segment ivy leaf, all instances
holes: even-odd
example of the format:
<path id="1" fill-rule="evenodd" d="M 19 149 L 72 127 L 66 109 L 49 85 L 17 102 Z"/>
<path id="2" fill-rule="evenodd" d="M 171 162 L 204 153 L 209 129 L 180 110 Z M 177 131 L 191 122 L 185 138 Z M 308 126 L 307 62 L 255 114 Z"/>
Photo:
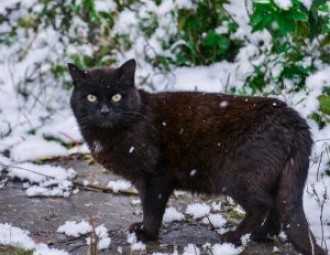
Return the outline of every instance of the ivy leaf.
<path id="1" fill-rule="evenodd" d="M 294 21 L 283 18 L 284 17 L 280 15 L 276 15 L 275 17 L 279 27 L 279 31 L 283 34 L 285 35 L 285 34 L 293 32 L 296 30 L 296 23 Z"/>
<path id="2" fill-rule="evenodd" d="M 330 3 L 326 3 L 321 5 L 317 8 L 319 11 L 326 12 L 330 12 Z"/>
<path id="3" fill-rule="evenodd" d="M 330 97 L 328 96 L 327 96 L 321 95 L 323 96 L 319 96 L 318 98 L 320 105 L 320 107 L 319 105 L 321 111 L 326 114 L 330 115 Z"/>
<path id="4" fill-rule="evenodd" d="M 288 20 L 289 19 L 297 21 L 307 21 L 308 19 L 308 15 L 304 13 L 294 9 L 290 9 L 289 11 L 285 12 L 285 16 Z"/>

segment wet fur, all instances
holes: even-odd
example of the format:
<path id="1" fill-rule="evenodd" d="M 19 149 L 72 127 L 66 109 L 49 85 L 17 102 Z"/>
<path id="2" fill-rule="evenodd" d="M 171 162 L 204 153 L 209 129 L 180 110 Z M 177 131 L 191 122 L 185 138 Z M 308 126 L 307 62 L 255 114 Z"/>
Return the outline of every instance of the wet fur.
<path id="1" fill-rule="evenodd" d="M 242 235 L 250 232 L 253 240 L 263 240 L 269 235 L 277 235 L 283 225 L 289 239 L 300 252 L 304 254 L 322 254 L 326 254 L 316 243 L 311 233 L 303 210 L 302 197 L 308 171 L 312 142 L 308 125 L 297 113 L 283 102 L 276 99 L 257 97 L 239 97 L 220 94 L 193 92 L 170 92 L 151 94 L 135 88 L 134 83 L 135 62 L 131 59 L 118 69 L 94 69 L 84 73 L 73 65 L 68 65 L 75 85 L 71 100 L 72 108 L 80 127 L 81 133 L 91 149 L 93 157 L 106 168 L 131 181 L 138 189 L 143 209 L 143 223 L 135 223 L 130 227 L 130 231 L 135 231 L 139 239 L 145 241 L 157 238 L 166 204 L 170 195 L 174 189 L 181 189 L 199 193 L 214 194 L 224 194 L 230 196 L 245 209 L 246 216 L 235 230 L 224 234 L 222 240 L 238 244 Z M 114 108 L 111 119 L 107 125 L 91 116 L 82 95 L 94 91 L 102 97 L 110 98 L 115 93 L 125 93 L 121 107 L 108 105 Z M 103 150 L 96 149 L 95 143 L 99 143 Z"/>

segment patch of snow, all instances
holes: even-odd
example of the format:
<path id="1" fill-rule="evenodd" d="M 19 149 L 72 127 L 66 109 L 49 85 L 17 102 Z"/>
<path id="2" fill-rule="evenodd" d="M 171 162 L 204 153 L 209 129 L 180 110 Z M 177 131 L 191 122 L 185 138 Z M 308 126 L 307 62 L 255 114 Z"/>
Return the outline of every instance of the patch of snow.
<path id="1" fill-rule="evenodd" d="M 210 222 L 212 226 L 216 228 L 221 228 L 227 221 L 219 214 L 215 214 L 211 213 L 206 217 L 203 218 L 202 222 L 205 224 L 210 224 Z"/>
<path id="2" fill-rule="evenodd" d="M 216 244 L 212 246 L 212 254 L 215 255 L 236 255 L 240 254 L 243 250 L 243 247 L 236 247 L 232 244 L 230 243 L 224 243 L 220 244 Z"/>
<path id="3" fill-rule="evenodd" d="M 121 191 L 124 190 L 130 189 L 132 186 L 131 182 L 130 182 L 126 180 L 117 180 L 115 181 L 109 181 L 109 183 L 107 185 L 108 188 L 112 189 L 112 191 L 116 193 Z"/>
<path id="4" fill-rule="evenodd" d="M 71 168 L 69 169 L 65 169 L 59 166 L 43 165 L 38 165 L 31 163 L 23 163 L 9 167 L 9 176 L 13 178 L 17 178 L 24 181 L 27 181 L 26 188 L 27 188 L 26 192 L 28 196 L 63 196 L 65 197 L 69 195 L 72 188 L 71 180 L 76 176 L 76 171 Z"/>
<path id="5" fill-rule="evenodd" d="M 11 158 L 16 161 L 21 162 L 23 161 L 43 159 L 55 157 L 60 157 L 68 155 L 67 149 L 58 143 L 53 141 L 47 141 L 38 137 L 33 136 L 26 139 L 26 140 L 14 146 L 11 150 Z"/>
<path id="6" fill-rule="evenodd" d="M 201 218 L 210 213 L 210 206 L 204 203 L 193 203 L 188 205 L 185 213 L 190 215 L 195 219 Z"/>
<path id="7" fill-rule="evenodd" d="M 280 8 L 284 10 L 287 10 L 291 8 L 292 7 L 292 3 L 291 0 L 274 0 L 275 4 Z"/>
<path id="8" fill-rule="evenodd" d="M 146 245 L 140 241 L 136 243 L 134 243 L 131 245 L 131 249 L 134 251 L 138 250 L 141 251 L 146 249 Z"/>
<path id="9" fill-rule="evenodd" d="M 184 215 L 175 208 L 173 207 L 169 207 L 167 208 L 166 209 L 163 218 L 163 222 L 167 223 L 175 221 L 182 221 L 185 217 Z"/>
<path id="10" fill-rule="evenodd" d="M 88 222 L 84 221 L 79 222 L 79 223 L 76 221 L 66 221 L 63 225 L 59 226 L 57 230 L 58 233 L 63 233 L 68 236 L 77 237 L 81 236 L 79 235 L 84 235 L 91 232 L 92 230 L 92 228 Z"/>
<path id="11" fill-rule="evenodd" d="M 139 199 L 132 199 L 131 202 L 132 206 L 133 205 L 141 204 L 141 200 Z"/>
<path id="12" fill-rule="evenodd" d="M 200 253 L 200 249 L 194 244 L 188 244 L 188 245 L 184 247 L 184 250 L 182 255 L 199 255 Z"/>
<path id="13" fill-rule="evenodd" d="M 95 232 L 99 239 L 97 245 L 97 249 L 99 250 L 108 249 L 111 243 L 111 239 L 109 236 L 107 228 L 106 228 L 103 224 L 95 228 Z M 89 246 L 91 242 L 91 238 L 89 236 L 88 238 L 86 238 L 87 243 Z"/>
<path id="14" fill-rule="evenodd" d="M 218 202 L 212 202 L 211 207 L 212 205 L 212 210 L 215 211 L 220 211 L 221 209 L 222 203 L 220 202 L 216 203 Z"/>
<path id="15" fill-rule="evenodd" d="M 131 244 L 137 243 L 137 238 L 135 233 L 128 233 L 127 236 L 127 242 Z"/>
<path id="16" fill-rule="evenodd" d="M 246 234 L 241 237 L 242 246 L 246 246 L 251 240 L 251 234 Z"/>
<path id="17" fill-rule="evenodd" d="M 36 244 L 33 240 L 33 239 L 29 237 L 30 232 L 16 227 L 11 226 L 7 223 L 0 223 L 0 244 L 2 245 L 6 245 L 14 247 L 18 247 L 24 250 L 29 250 L 33 251 L 33 255 L 69 255 L 69 253 L 65 251 L 52 248 L 50 248 L 45 244 L 40 243 Z"/>

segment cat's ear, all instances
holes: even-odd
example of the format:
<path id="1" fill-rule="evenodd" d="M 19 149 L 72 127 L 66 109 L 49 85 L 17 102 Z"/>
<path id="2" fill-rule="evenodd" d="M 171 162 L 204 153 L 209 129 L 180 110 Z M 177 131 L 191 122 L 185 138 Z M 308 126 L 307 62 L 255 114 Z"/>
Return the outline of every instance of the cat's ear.
<path id="1" fill-rule="evenodd" d="M 74 85 L 85 78 L 86 75 L 84 71 L 80 69 L 75 65 L 71 63 L 69 63 L 67 64 L 69 71 L 69 72 L 73 80 L 74 84 Z"/>
<path id="2" fill-rule="evenodd" d="M 134 86 L 134 80 L 136 65 L 136 63 L 134 59 L 131 59 L 129 60 L 119 67 L 120 79 L 120 80 L 126 84 L 133 86 Z"/>

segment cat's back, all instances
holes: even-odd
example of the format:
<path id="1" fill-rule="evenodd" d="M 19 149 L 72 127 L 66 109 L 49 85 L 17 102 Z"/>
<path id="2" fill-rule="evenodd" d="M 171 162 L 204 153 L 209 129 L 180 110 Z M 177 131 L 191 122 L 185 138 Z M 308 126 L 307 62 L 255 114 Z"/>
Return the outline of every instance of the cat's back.
<path id="1" fill-rule="evenodd" d="M 248 97 L 227 95 L 218 93 L 188 92 L 163 92 L 151 94 L 141 91 L 142 102 L 147 105 L 151 105 L 156 114 L 156 118 L 163 126 L 172 124 L 188 122 L 192 125 L 215 124 L 219 125 L 238 122 L 246 121 L 251 122 L 260 120 L 265 121 L 267 118 L 277 114 L 286 114 L 284 109 L 288 109 L 287 104 L 280 100 L 274 98 L 258 97 Z"/>

